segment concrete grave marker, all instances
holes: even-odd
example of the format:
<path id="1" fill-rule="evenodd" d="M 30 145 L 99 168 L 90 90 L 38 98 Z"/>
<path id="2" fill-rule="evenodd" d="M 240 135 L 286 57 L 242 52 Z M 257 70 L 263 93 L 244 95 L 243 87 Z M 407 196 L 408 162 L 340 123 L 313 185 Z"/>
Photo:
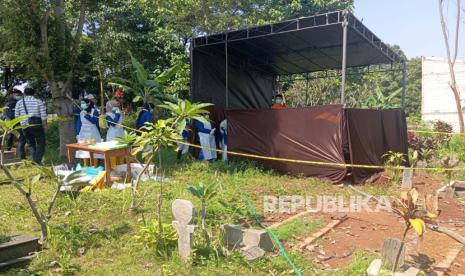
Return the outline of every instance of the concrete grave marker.
<path id="1" fill-rule="evenodd" d="M 244 233 L 243 239 L 243 243 L 246 247 L 250 247 L 257 246 L 264 250 L 269 252 L 273 251 L 274 247 L 274 245 L 272 241 L 270 236 L 266 230 L 260 229 L 247 229 Z"/>
<path id="2" fill-rule="evenodd" d="M 403 172 L 402 185 L 400 186 L 404 189 L 410 189 L 412 188 L 412 184 L 413 170 L 411 169 L 404 169 Z"/>
<path id="3" fill-rule="evenodd" d="M 398 261 L 397 267 L 398 269 L 404 265 L 405 257 L 405 246 L 402 246 L 402 244 L 402 243 L 399 239 L 393 238 L 389 238 L 384 241 L 383 246 L 381 253 L 382 257 L 382 262 L 383 264 L 388 266 L 389 267 L 393 267 L 395 263 L 398 256 L 399 255 Z M 399 253 L 399 251 L 401 247 L 402 247 L 402 250 L 400 254 Z"/>
<path id="4" fill-rule="evenodd" d="M 241 226 L 237 225 L 227 224 L 223 226 L 223 227 L 225 231 L 224 240 L 228 248 L 232 249 L 233 248 L 238 248 L 242 246 L 243 239 L 245 228 Z"/>
<path id="5" fill-rule="evenodd" d="M 195 209 L 193 204 L 189 200 L 176 199 L 172 204 L 172 212 L 175 220 L 171 223 L 176 230 L 178 235 L 178 247 L 179 253 L 181 260 L 185 262 L 188 260 L 191 253 L 192 242 L 193 240 L 192 236 L 193 232 L 197 229 L 197 225 L 191 225 L 189 224 L 192 220 L 195 214 Z"/>
<path id="6" fill-rule="evenodd" d="M 245 247 L 240 249 L 242 254 L 245 258 L 248 261 L 252 261 L 261 257 L 265 254 L 265 251 L 259 247 L 257 246 L 247 246 Z"/>

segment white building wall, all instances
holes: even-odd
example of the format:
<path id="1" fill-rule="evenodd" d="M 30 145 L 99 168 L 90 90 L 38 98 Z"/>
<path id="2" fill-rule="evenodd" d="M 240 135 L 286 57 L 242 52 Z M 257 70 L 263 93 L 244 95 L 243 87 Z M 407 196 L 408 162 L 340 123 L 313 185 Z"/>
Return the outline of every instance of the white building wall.
<path id="1" fill-rule="evenodd" d="M 422 121 L 432 121 L 441 120 L 452 124 L 454 131 L 459 131 L 458 115 L 457 114 L 455 101 L 452 90 L 449 85 L 450 79 L 449 67 L 446 59 L 431 57 L 422 57 Z M 462 106 L 465 102 L 465 61 L 461 60 L 457 60 L 455 65 L 456 79 L 461 95 Z"/>

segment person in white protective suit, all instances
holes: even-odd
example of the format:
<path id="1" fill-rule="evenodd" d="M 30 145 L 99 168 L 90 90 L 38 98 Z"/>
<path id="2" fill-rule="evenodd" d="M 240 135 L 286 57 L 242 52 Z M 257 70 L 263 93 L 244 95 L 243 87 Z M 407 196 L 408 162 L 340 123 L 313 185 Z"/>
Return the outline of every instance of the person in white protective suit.
<path id="1" fill-rule="evenodd" d="M 216 128 L 212 128 L 211 124 L 209 120 L 209 115 L 207 114 L 204 119 L 208 120 L 204 123 L 196 121 L 195 125 L 199 138 L 200 144 L 202 147 L 199 157 L 200 160 L 211 162 L 217 160 L 217 152 L 215 151 L 216 147 L 215 132 Z"/>
<path id="2" fill-rule="evenodd" d="M 190 130 L 189 130 L 187 126 L 185 129 L 181 131 L 180 135 L 181 137 L 180 142 L 177 142 L 177 147 L 178 145 L 177 152 L 177 160 L 181 160 L 182 156 L 183 155 L 187 154 L 189 151 L 189 145 L 185 144 L 188 143 L 189 133 Z"/>
<path id="3" fill-rule="evenodd" d="M 223 150 L 222 154 L 222 158 L 225 163 L 227 160 L 227 137 L 227 119 L 224 119 L 220 124 L 219 126 L 221 138 L 220 141 L 220 148 Z"/>
<path id="4" fill-rule="evenodd" d="M 108 127 L 108 129 L 106 137 L 106 142 L 115 140 L 115 138 L 124 136 L 124 130 L 122 126 L 123 119 L 122 116 L 121 112 L 119 108 L 119 103 L 115 100 L 111 100 L 107 102 L 106 107 L 106 119 Z"/>
<path id="5" fill-rule="evenodd" d="M 76 138 L 80 144 L 81 143 L 91 140 L 96 143 L 101 142 L 101 136 L 98 127 L 98 119 L 99 113 L 94 107 L 93 103 L 87 99 L 82 100 L 80 105 L 81 111 L 79 115 L 81 122 L 81 127 L 79 133 Z M 76 151 L 76 158 L 86 159 L 91 157 L 90 156 L 89 152 L 85 151 Z M 99 156 L 94 156 L 97 158 Z"/>

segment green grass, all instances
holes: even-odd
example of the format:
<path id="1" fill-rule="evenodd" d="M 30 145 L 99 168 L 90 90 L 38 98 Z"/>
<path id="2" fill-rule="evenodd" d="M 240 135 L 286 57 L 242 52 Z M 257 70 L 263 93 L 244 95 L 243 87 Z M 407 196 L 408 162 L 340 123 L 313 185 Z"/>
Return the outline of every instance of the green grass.
<path id="1" fill-rule="evenodd" d="M 252 163 L 246 162 L 232 162 L 226 165 L 221 162 L 208 165 L 190 161 L 176 162 L 175 152 L 164 149 L 162 156 L 162 163 L 170 180 L 164 187 L 164 202 L 162 206 L 163 223 L 172 223 L 171 203 L 174 199 L 179 198 L 191 200 L 199 211 L 201 203 L 186 190 L 186 186 L 201 181 L 208 183 L 218 178 L 222 183 L 217 196 L 207 205 L 207 226 L 211 234 L 215 251 L 206 252 L 204 243 L 196 241 L 195 248 L 196 252 L 194 264 L 182 264 L 176 256 L 158 256 L 153 248 L 135 239 L 141 232 L 144 221 L 151 222 L 156 219 L 156 208 L 159 183 L 152 181 L 143 182 L 139 194 L 139 198 L 146 194 L 144 203 L 136 214 L 128 212 L 132 194 L 129 190 L 119 191 L 111 189 L 98 192 L 81 193 L 77 196 L 63 194 L 58 197 L 50 225 L 50 246 L 42 251 L 29 265 L 22 268 L 15 268 L 2 272 L 8 275 L 31 274 L 128 275 L 252 275 L 289 274 L 291 268 L 283 257 L 268 254 L 264 258 L 250 263 L 246 261 L 235 251 L 228 255 L 220 254 L 222 236 L 221 225 L 227 223 L 240 223 L 250 218 L 250 211 L 236 184 L 250 197 L 259 215 L 263 215 L 263 195 L 318 195 L 353 194 L 350 190 L 309 178 L 287 176 L 264 170 Z M 0 185 L 0 223 L 4 232 L 18 232 L 37 236 L 41 232 L 25 200 L 12 185 Z M 321 222 L 298 220 L 282 226 L 278 231 L 279 238 L 286 240 L 293 236 L 304 236 L 320 227 Z M 34 199 L 43 211 L 54 192 L 54 185 L 48 181 L 40 181 L 31 187 Z M 290 255 L 304 275 L 329 275 L 312 263 L 311 259 L 300 253 L 291 251 Z M 345 270 L 348 274 L 336 275 L 361 275 L 351 271 L 360 271 L 367 266 L 367 258 L 364 254 Z M 13 174 L 18 177 L 30 177 L 38 173 L 36 169 L 26 168 L 13 169 Z M 57 262 L 57 266 L 49 267 L 50 262 Z M 194 223 L 200 223 L 197 217 Z"/>
<path id="2" fill-rule="evenodd" d="M 3 243 L 10 241 L 10 239 L 6 234 L 2 233 L 0 233 L 0 244 Z"/>
<path id="3" fill-rule="evenodd" d="M 293 220 L 286 223 L 286 224 L 282 225 L 276 229 L 276 233 L 282 241 L 287 241 L 292 240 L 294 236 L 305 238 L 311 235 L 311 233 L 315 232 L 320 229 L 323 225 L 322 221 L 318 219 L 314 220 L 310 218 L 306 217 L 300 217 Z"/>

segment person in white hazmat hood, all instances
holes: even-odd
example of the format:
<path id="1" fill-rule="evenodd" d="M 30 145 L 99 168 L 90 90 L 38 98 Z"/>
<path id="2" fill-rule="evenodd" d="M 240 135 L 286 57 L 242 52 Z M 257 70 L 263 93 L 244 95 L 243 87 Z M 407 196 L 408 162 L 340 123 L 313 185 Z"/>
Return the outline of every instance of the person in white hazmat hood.
<path id="1" fill-rule="evenodd" d="M 122 116 L 121 112 L 119 108 L 119 103 L 115 100 L 111 100 L 107 102 L 106 107 L 106 119 L 108 127 L 108 129 L 106 137 L 106 142 L 115 140 L 115 138 L 120 137 L 124 135 L 124 130 L 122 126 L 123 119 Z"/>
<path id="2" fill-rule="evenodd" d="M 217 152 L 215 151 L 216 147 L 215 132 L 215 128 L 212 128 L 211 124 L 209 120 L 209 114 L 205 115 L 206 122 L 204 123 L 197 121 L 195 122 L 195 126 L 199 137 L 200 145 L 203 147 L 199 156 L 199 159 L 210 162 L 217 160 Z"/>

